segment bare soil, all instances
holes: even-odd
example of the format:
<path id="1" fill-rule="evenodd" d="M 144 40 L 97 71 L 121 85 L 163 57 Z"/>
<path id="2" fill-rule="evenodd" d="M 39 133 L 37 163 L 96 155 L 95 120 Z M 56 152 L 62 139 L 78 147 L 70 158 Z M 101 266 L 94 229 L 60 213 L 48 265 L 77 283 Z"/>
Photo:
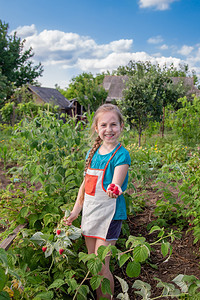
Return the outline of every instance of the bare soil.
<path id="1" fill-rule="evenodd" d="M 151 285 L 152 297 L 158 297 L 161 293 L 161 289 L 157 288 L 156 286 L 158 282 L 154 279 L 155 277 L 160 279 L 164 282 L 171 282 L 178 274 L 195 275 L 200 281 L 200 252 L 199 250 L 200 246 L 199 242 L 195 244 L 193 243 L 194 239 L 191 231 L 187 232 L 189 228 L 187 227 L 181 231 L 181 238 L 175 240 L 172 245 L 173 252 L 169 260 L 167 261 L 163 257 L 160 250 L 160 246 L 154 246 L 154 251 L 151 252 L 151 256 L 149 262 L 142 265 L 141 275 L 137 278 L 129 278 L 126 274 L 126 264 L 120 269 L 116 264 L 114 274 L 126 280 L 129 286 L 129 291 L 128 293 L 131 300 L 140 299 L 142 298 L 135 294 L 132 285 L 136 279 L 141 280 Z M 146 205 L 145 210 L 135 216 L 128 216 L 128 223 L 130 230 L 130 234 L 136 236 L 144 236 L 149 244 L 156 239 L 154 234 L 149 235 L 149 231 L 147 229 L 147 225 L 155 218 L 154 211 L 157 201 L 161 196 L 156 187 L 153 186 L 145 191 Z M 7 171 L 3 170 L 3 165 L 0 161 L 0 189 L 5 189 L 8 184 L 11 183 L 9 176 L 5 175 Z M 121 291 L 121 286 L 117 279 L 115 279 L 115 298 Z M 0 233 L 5 229 L 0 224 Z M 177 202 L 178 200 L 178 191 L 173 191 L 177 196 Z M 136 186 L 136 190 L 141 193 L 141 190 Z M 8 169 L 13 166 L 7 166 Z M 153 264 L 157 267 L 152 267 Z M 160 299 L 166 299 L 165 297 Z"/>

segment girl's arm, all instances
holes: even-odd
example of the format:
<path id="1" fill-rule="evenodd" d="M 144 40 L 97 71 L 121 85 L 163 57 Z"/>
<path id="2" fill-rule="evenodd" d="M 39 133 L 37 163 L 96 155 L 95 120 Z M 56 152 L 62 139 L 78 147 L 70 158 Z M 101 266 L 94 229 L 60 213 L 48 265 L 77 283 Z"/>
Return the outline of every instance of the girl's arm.
<path id="1" fill-rule="evenodd" d="M 83 205 L 84 198 L 85 186 L 85 179 L 84 179 L 79 189 L 78 195 L 72 211 L 71 212 L 68 218 L 65 218 L 64 216 L 65 224 L 67 225 L 71 225 L 74 220 L 77 219 L 78 216 L 82 209 Z"/>
<path id="2" fill-rule="evenodd" d="M 113 183 L 118 186 L 119 191 L 119 195 L 115 195 L 112 191 L 107 189 L 107 193 L 109 197 L 116 198 L 123 193 L 121 187 L 126 177 L 129 167 L 129 165 L 127 164 L 123 164 L 125 165 L 122 165 L 115 167 L 112 182 Z"/>

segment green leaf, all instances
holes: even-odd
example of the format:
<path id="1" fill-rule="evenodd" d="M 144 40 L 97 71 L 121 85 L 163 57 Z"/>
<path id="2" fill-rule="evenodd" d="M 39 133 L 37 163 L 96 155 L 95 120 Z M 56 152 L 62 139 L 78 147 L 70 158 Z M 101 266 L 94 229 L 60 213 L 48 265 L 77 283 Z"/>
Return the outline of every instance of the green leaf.
<path id="1" fill-rule="evenodd" d="M 179 287 L 180 287 L 180 288 L 183 293 L 187 293 L 188 291 L 188 286 L 186 282 L 184 280 L 184 276 L 183 274 L 179 274 L 179 275 L 175 277 L 172 281 Z"/>
<path id="2" fill-rule="evenodd" d="M 5 274 L 5 273 L 4 269 L 0 267 L 0 291 L 2 291 L 5 285 L 7 277 Z"/>
<path id="3" fill-rule="evenodd" d="M 50 223 L 53 223 L 54 222 L 54 218 L 52 214 L 48 213 L 50 214 L 46 214 L 43 219 L 44 221 L 45 226 L 46 226 Z"/>
<path id="4" fill-rule="evenodd" d="M 139 262 L 133 261 L 131 262 L 129 262 L 126 268 L 126 272 L 127 274 L 130 278 L 134 277 L 138 277 L 140 274 L 141 270 L 141 266 Z"/>
<path id="5" fill-rule="evenodd" d="M 96 257 L 95 253 L 87 254 L 83 252 L 80 252 L 78 256 L 79 256 L 79 261 L 83 261 L 84 263 L 91 259 L 95 259 Z"/>
<path id="6" fill-rule="evenodd" d="M 58 183 L 62 183 L 62 176 L 60 174 L 56 174 L 55 173 L 54 178 Z"/>
<path id="7" fill-rule="evenodd" d="M 69 279 L 66 279 L 66 283 L 67 283 L 69 287 L 69 291 L 70 290 L 74 292 L 78 287 L 77 281 L 73 278 Z"/>
<path id="8" fill-rule="evenodd" d="M 72 225 L 71 225 L 67 231 L 69 232 L 69 238 L 73 240 L 78 239 L 81 235 L 81 229 Z"/>
<path id="9" fill-rule="evenodd" d="M 97 257 L 94 259 L 90 259 L 87 264 L 88 270 L 94 275 L 98 274 L 101 270 L 102 268 L 102 264 L 101 260 Z"/>
<path id="10" fill-rule="evenodd" d="M 79 288 L 78 293 L 78 297 L 80 293 L 81 297 L 82 295 L 82 298 L 76 297 L 79 299 L 87 299 L 85 300 L 89 299 L 87 297 L 88 292 L 89 294 L 89 287 L 85 285 L 81 285 Z"/>
<path id="11" fill-rule="evenodd" d="M 103 261 L 111 250 L 111 245 L 107 245 L 109 246 L 106 246 L 103 252 L 102 257 L 102 259 Z"/>
<path id="12" fill-rule="evenodd" d="M 129 287 L 126 281 L 123 279 L 115 275 L 115 277 L 119 280 L 123 293 L 127 293 L 129 288 Z"/>
<path id="13" fill-rule="evenodd" d="M 36 214 L 30 214 L 28 217 L 29 221 L 29 225 L 30 227 L 34 227 L 35 222 L 38 220 L 38 215 Z"/>
<path id="14" fill-rule="evenodd" d="M 121 256 L 120 254 L 119 260 L 119 264 L 120 268 L 123 266 L 130 257 L 130 255 L 128 254 L 122 254 Z"/>
<path id="15" fill-rule="evenodd" d="M 53 288 L 59 288 L 63 285 L 65 284 L 64 280 L 60 279 L 56 279 L 48 288 L 48 290 L 52 289 Z"/>
<path id="16" fill-rule="evenodd" d="M 90 280 L 90 283 L 93 290 L 96 290 L 100 285 L 103 278 L 103 276 L 97 275 L 93 276 Z"/>
<path id="17" fill-rule="evenodd" d="M 134 260 L 138 262 L 143 262 L 150 256 L 150 252 L 148 247 L 146 246 L 148 245 L 142 244 L 144 245 L 139 245 L 134 248 L 133 252 Z"/>
<path id="18" fill-rule="evenodd" d="M 111 295 L 112 294 L 110 286 L 110 282 L 107 278 L 103 278 L 101 285 L 101 289 L 103 294 L 110 294 Z"/>
<path id="19" fill-rule="evenodd" d="M 160 231 L 162 229 L 158 226 L 153 226 L 150 231 L 150 234 L 154 232 L 155 231 Z"/>
<path id="20" fill-rule="evenodd" d="M 44 238 L 43 237 L 42 238 L 43 234 L 42 232 L 37 232 L 29 239 L 35 242 L 39 245 L 41 246 L 44 242 L 46 242 Z"/>
<path id="21" fill-rule="evenodd" d="M 27 215 L 29 211 L 29 207 L 23 207 L 20 211 L 20 213 L 21 217 L 25 218 Z"/>
<path id="22" fill-rule="evenodd" d="M 49 292 L 45 292 L 37 294 L 36 297 L 38 299 L 45 300 L 49 300 L 53 299 L 54 296 L 54 292 L 52 291 L 47 291 Z"/>
<path id="23" fill-rule="evenodd" d="M 161 251 L 164 258 L 168 253 L 169 251 L 170 243 L 169 242 L 162 242 L 161 247 Z"/>
<path id="24" fill-rule="evenodd" d="M 141 291 L 136 291 L 135 293 L 140 295 L 144 298 L 142 299 L 149 299 L 149 298 L 151 295 L 151 286 L 147 283 L 140 280 L 136 280 L 133 285 L 132 287 L 136 289 L 138 289 Z"/>
<path id="25" fill-rule="evenodd" d="M 128 293 L 120 293 L 117 295 L 117 299 L 126 300 L 130 300 Z M 101 300 L 101 299 L 100 298 L 100 300 Z"/>
<path id="26" fill-rule="evenodd" d="M 6 268 L 8 264 L 7 255 L 6 251 L 4 249 L 0 248 L 0 262 L 2 262 L 2 263 Z"/>
<path id="27" fill-rule="evenodd" d="M 101 245 L 97 250 L 98 257 L 103 261 L 103 255 L 105 247 L 106 246 Z"/>

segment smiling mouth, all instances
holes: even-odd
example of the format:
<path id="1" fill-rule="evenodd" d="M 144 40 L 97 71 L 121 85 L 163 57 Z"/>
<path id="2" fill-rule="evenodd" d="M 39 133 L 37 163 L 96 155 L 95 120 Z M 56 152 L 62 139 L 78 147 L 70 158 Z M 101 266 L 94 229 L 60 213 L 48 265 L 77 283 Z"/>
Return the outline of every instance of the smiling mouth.
<path id="1" fill-rule="evenodd" d="M 114 137 L 114 134 L 108 134 L 110 135 L 105 135 L 105 137 L 110 138 Z"/>

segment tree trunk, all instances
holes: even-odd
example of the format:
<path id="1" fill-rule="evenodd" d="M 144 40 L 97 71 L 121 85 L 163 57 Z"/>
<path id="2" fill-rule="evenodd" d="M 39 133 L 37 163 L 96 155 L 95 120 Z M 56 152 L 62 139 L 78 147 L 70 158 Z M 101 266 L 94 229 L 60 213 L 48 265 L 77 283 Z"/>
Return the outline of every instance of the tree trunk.
<path id="1" fill-rule="evenodd" d="M 165 108 L 163 105 L 163 116 L 162 120 L 161 133 L 163 139 L 164 136 L 165 122 Z"/>

